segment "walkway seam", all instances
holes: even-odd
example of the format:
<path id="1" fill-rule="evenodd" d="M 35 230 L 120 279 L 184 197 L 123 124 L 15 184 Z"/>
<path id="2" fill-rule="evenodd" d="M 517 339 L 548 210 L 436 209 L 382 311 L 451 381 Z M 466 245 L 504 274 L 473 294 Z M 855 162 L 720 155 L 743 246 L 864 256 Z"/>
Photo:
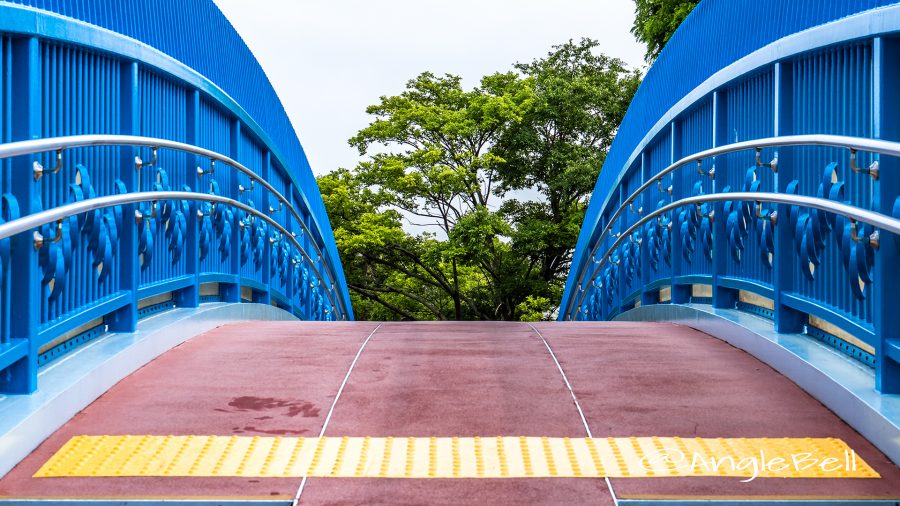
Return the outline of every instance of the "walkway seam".
<path id="1" fill-rule="evenodd" d="M 377 331 L 382 327 L 384 323 L 379 323 L 372 331 L 362 343 L 349 367 L 347 372 L 339 388 L 325 419 L 318 437 L 323 438 L 326 430 L 338 401 L 347 383 L 354 368 L 367 344 Z M 304 476 L 301 481 L 291 506 L 297 506 L 301 495 L 305 487 L 308 477 Z"/>
<path id="2" fill-rule="evenodd" d="M 540 331 L 531 323 L 526 323 L 532 330 L 542 341 L 558 369 L 570 394 L 580 416 L 588 438 L 594 439 L 588 424 L 586 418 L 575 393 L 561 365 L 549 344 Z M 619 502 L 611 483 L 608 477 L 604 477 L 607 486 L 615 505 L 618 506 Z"/>

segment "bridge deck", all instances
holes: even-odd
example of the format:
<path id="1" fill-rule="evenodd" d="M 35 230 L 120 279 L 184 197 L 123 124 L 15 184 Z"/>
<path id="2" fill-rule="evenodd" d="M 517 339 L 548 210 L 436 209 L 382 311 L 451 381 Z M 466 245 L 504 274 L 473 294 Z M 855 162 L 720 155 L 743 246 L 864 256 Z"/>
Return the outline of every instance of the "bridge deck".
<path id="1" fill-rule="evenodd" d="M 583 323 L 534 325 L 510 323 L 391 323 L 380 326 L 370 323 L 253 323 L 226 325 L 177 347 L 125 379 L 60 429 L 0 482 L 0 497 L 137 498 L 184 498 L 217 497 L 292 500 L 302 481 L 298 478 L 206 477 L 32 477 L 72 436 L 84 435 L 318 436 L 326 422 L 325 436 L 539 436 L 584 438 L 587 424 L 594 438 L 642 436 L 718 437 L 839 437 L 882 476 L 875 479 L 822 478 L 812 479 L 759 478 L 745 484 L 733 477 L 610 478 L 611 486 L 619 498 L 837 498 L 900 499 L 900 472 L 877 449 L 794 384 L 749 355 L 703 333 L 669 324 Z M 600 478 L 410 479 L 376 478 L 309 478 L 301 495 L 302 504 L 413 503 L 474 504 L 525 503 L 534 504 L 613 503 L 606 481 Z M 584 422 L 541 335 L 558 358 L 584 414 Z M 326 417 L 361 344 L 371 335 L 330 415 Z"/>

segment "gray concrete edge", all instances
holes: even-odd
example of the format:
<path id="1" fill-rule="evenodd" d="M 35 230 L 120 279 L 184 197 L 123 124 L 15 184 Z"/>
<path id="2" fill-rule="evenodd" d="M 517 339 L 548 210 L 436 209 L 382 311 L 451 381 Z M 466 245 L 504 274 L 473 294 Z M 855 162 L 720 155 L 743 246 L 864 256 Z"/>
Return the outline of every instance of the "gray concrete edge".
<path id="1" fill-rule="evenodd" d="M 722 340 L 751 354 L 791 380 L 831 410 L 871 442 L 895 463 L 900 464 L 900 395 L 882 395 L 874 389 L 874 371 L 851 358 L 807 336 L 800 334 L 778 334 L 770 320 L 734 309 L 720 309 L 704 304 L 656 304 L 633 309 L 616 316 L 614 321 L 666 321 L 690 327 Z"/>
<path id="2" fill-rule="evenodd" d="M 0 396 L 0 473 L 1 478 L 60 427 L 117 383 L 168 350 L 198 335 L 230 322 L 249 320 L 297 320 L 289 313 L 272 305 L 244 303 L 239 304 L 207 303 L 195 308 L 178 308 L 151 316 L 140 321 L 135 333 L 107 333 L 40 369 L 38 376 L 38 389 L 34 394 L 18 396 Z"/>

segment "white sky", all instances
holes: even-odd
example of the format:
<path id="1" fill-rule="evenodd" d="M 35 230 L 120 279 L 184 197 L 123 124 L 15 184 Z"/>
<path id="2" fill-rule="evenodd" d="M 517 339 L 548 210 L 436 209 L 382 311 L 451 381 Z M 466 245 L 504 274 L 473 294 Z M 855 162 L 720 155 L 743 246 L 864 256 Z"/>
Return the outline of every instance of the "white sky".
<path id="1" fill-rule="evenodd" d="M 529 61 L 545 55 L 553 45 L 585 36 L 600 40 L 603 53 L 620 58 L 633 67 L 641 67 L 644 49 L 630 34 L 635 9 L 632 0 L 214 0 L 239 32 L 262 65 L 286 109 L 316 174 L 326 173 L 339 167 L 352 168 L 360 158 L 356 150 L 348 146 L 347 140 L 371 121 L 364 108 L 378 102 L 379 96 L 399 94 L 407 81 L 423 71 L 461 75 L 467 87 L 474 86 L 483 75 L 509 70 L 516 61 Z"/>

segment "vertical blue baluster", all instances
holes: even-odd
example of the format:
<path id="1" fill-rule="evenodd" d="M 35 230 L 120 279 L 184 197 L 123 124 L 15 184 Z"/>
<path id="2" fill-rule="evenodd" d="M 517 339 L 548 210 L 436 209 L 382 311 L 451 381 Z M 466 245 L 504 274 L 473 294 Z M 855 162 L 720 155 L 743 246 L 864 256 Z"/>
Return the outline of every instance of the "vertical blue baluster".
<path id="1" fill-rule="evenodd" d="M 673 227 L 671 236 L 673 245 L 672 256 L 672 273 L 671 290 L 672 304 L 681 304 L 690 302 L 692 291 L 692 284 L 680 284 L 679 279 L 687 269 L 683 256 L 682 240 L 679 223 L 677 217 L 681 209 L 672 210 Z M 668 166 L 683 158 L 683 148 L 681 140 L 682 127 L 680 121 L 674 121 L 670 123 L 669 142 L 670 151 L 668 161 L 663 165 Z M 672 201 L 690 196 L 690 189 L 681 184 L 673 189 Z M 656 169 L 656 171 L 663 170 L 663 166 Z M 690 170 L 689 167 L 683 170 Z"/>
<path id="2" fill-rule="evenodd" d="M 734 308 L 737 298 L 737 291 L 720 285 L 720 278 L 725 276 L 727 263 L 729 259 L 729 248 L 726 230 L 727 217 L 724 210 L 724 203 L 720 202 L 715 204 L 713 261 L 713 307 L 729 309 Z M 713 113 L 712 117 L 713 127 L 713 147 L 728 144 L 728 126 L 726 91 L 715 91 L 713 95 Z M 727 156 L 713 158 L 712 163 L 719 180 L 714 183 L 713 187 L 716 192 L 722 191 L 724 185 L 719 187 L 720 182 L 727 180 L 728 171 Z"/>
<path id="3" fill-rule="evenodd" d="M 305 320 L 309 320 L 309 307 L 308 300 L 302 297 L 308 292 L 308 287 L 304 284 L 306 283 L 302 278 L 302 266 L 307 263 L 305 257 L 303 257 L 300 274 L 301 278 L 301 285 L 299 291 L 301 313 L 300 317 Z M 304 252 L 309 252 L 311 248 L 309 234 L 303 233 L 300 242 Z M 307 214 L 302 206 L 297 206 L 298 213 L 304 222 L 304 225 L 308 223 Z M 303 199 L 299 192 L 295 196 L 295 202 L 299 202 Z"/>
<path id="4" fill-rule="evenodd" d="M 40 318 L 42 284 L 32 235 L 28 232 L 11 237 L 11 257 L 16 259 L 15 269 L 10 269 L 11 287 L 10 307 L 12 318 L 10 330 L 13 346 L 26 346 L 28 353 L 0 373 L 0 392 L 14 394 L 32 393 L 37 387 L 37 360 L 39 345 L 37 338 Z M 39 138 L 41 134 L 42 98 L 42 72 L 39 40 L 35 37 L 12 39 L 11 80 L 11 95 L 16 98 L 11 101 L 11 135 L 13 142 Z M 35 182 L 31 176 L 33 157 L 23 156 L 12 159 L 11 169 L 17 176 L 12 179 L 12 193 L 17 199 L 22 216 L 41 211 L 40 198 L 41 182 Z"/>
<path id="5" fill-rule="evenodd" d="M 10 346 L 10 300 L 9 265 L 0 265 L 3 269 L 0 300 L 0 327 L 0 346 Z M 8 93 L 10 72 L 4 71 L 0 73 L 0 142 L 6 143 L 10 140 L 8 123 L 10 118 L 9 110 Z M 11 60 L 10 53 L 10 45 L 5 35 L 0 35 L 0 69 L 6 69 Z M 0 169 L 2 169 L 2 182 L 0 182 L 0 192 L 4 193 L 9 191 L 11 172 L 8 160 L 0 160 Z"/>
<path id="6" fill-rule="evenodd" d="M 133 332 L 136 328 L 138 316 L 138 296 L 137 292 L 140 282 L 140 263 L 138 255 L 138 234 L 139 226 L 134 220 L 137 205 L 132 204 L 122 206 L 123 217 L 122 228 L 119 232 L 118 267 L 120 279 L 120 289 L 130 293 L 129 303 L 110 315 L 106 320 L 110 331 L 121 332 Z M 126 62 L 121 64 L 120 73 L 121 92 L 120 111 L 120 130 L 123 135 L 138 135 L 140 131 L 140 108 L 139 65 L 135 62 Z M 122 147 L 119 151 L 119 166 L 118 177 L 122 180 L 127 191 L 132 192 L 137 190 L 139 174 L 135 167 L 134 157 L 138 154 L 137 150 Z"/>
<path id="7" fill-rule="evenodd" d="M 651 282 L 652 270 L 650 265 L 649 238 L 642 233 L 646 226 L 641 227 L 642 244 L 640 246 L 641 280 L 642 289 L 640 301 L 642 306 L 645 306 L 658 303 L 658 290 L 648 290 L 647 287 Z M 650 166 L 646 152 L 641 152 L 641 176 L 640 180 L 642 185 L 654 175 L 653 167 Z M 646 214 L 654 211 L 657 199 L 649 197 L 656 191 L 652 187 L 644 192 L 643 201 L 644 213 Z M 656 220 L 654 220 L 649 223 L 655 227 Z M 661 258 L 659 262 L 664 262 Z"/>
<path id="8" fill-rule="evenodd" d="M 796 278 L 798 265 L 793 248 L 793 232 L 790 228 L 790 206 L 783 204 L 777 205 L 778 221 L 775 226 L 773 273 L 775 324 L 777 332 L 802 332 L 806 319 L 805 314 L 795 310 L 784 303 L 786 294 L 795 291 L 792 281 Z M 790 63 L 776 63 L 774 70 L 775 81 L 774 132 L 776 136 L 793 135 L 793 69 Z M 787 149 L 778 154 L 779 162 L 778 171 L 775 175 L 775 185 L 778 193 L 784 193 L 788 184 L 795 178 L 801 177 L 793 160 L 793 150 Z"/>
<path id="9" fill-rule="evenodd" d="M 263 242 L 263 254 L 262 267 L 259 281 L 266 286 L 266 290 L 257 294 L 254 298 L 255 302 L 266 304 L 271 303 L 271 292 L 273 288 L 271 277 L 271 254 L 272 246 L 269 239 L 276 231 L 273 226 L 267 224 L 267 234 Z M 258 173 L 263 181 L 270 181 L 272 176 L 271 165 L 271 151 L 265 150 L 262 159 L 262 164 Z M 258 206 L 261 212 L 268 214 L 269 207 L 272 203 L 273 195 L 267 190 L 261 189 L 262 197 Z"/>
<path id="10" fill-rule="evenodd" d="M 306 292 L 310 296 L 304 301 L 306 309 L 306 319 L 309 320 L 314 319 L 314 302 L 312 299 L 313 290 L 307 287 Z M 305 242 L 307 252 L 312 260 L 311 265 L 315 265 L 316 261 L 316 254 L 312 245 L 313 238 L 309 237 L 309 233 L 304 236 L 308 238 Z M 306 212 L 301 215 L 304 217 L 307 228 L 311 232 L 314 230 L 312 217 L 310 213 Z M 306 281 L 311 282 L 315 282 L 311 279 L 314 275 L 310 267 L 309 272 L 310 278 Z"/>
<path id="11" fill-rule="evenodd" d="M 199 224 L 196 212 L 191 212 L 185 217 L 187 225 L 183 257 L 187 274 L 193 278 L 192 284 L 178 291 L 174 295 L 176 306 L 194 308 L 199 306 Z M 186 129 L 186 143 L 196 146 L 199 142 L 199 116 L 200 98 L 198 90 L 194 89 L 187 92 Z M 184 156 L 184 169 L 186 176 L 186 183 L 191 187 L 192 191 L 200 191 L 200 185 L 206 183 L 202 178 L 196 176 L 196 171 L 199 161 L 196 155 Z M 199 209 L 200 202 L 191 202 L 190 209 Z M 177 185 L 173 190 L 182 190 L 181 185 Z"/>
<path id="12" fill-rule="evenodd" d="M 293 283 L 294 266 L 290 257 L 294 256 L 294 244 L 288 239 L 290 255 L 286 263 L 287 268 L 286 277 L 287 281 L 284 290 L 284 294 L 288 304 L 288 311 L 296 315 L 294 301 L 294 297 L 295 293 Z M 285 208 L 283 212 L 285 228 L 292 233 L 299 233 L 298 229 L 299 227 L 290 211 Z M 283 194 L 290 204 L 285 204 L 294 207 L 294 185 L 289 180 L 285 185 Z"/>
<path id="13" fill-rule="evenodd" d="M 896 238 L 886 233 L 882 233 L 881 244 L 875 255 L 874 277 L 872 287 L 876 357 L 876 389 L 885 394 L 900 394 L 900 320 L 900 313 L 897 309 L 897 281 L 900 277 L 900 255 Z M 878 38 L 874 40 L 874 102 L 876 106 L 874 122 L 874 137 L 896 142 L 900 140 L 900 127 L 897 123 L 897 118 L 900 114 L 900 100 L 895 90 L 900 74 L 897 62 L 900 61 L 900 40 L 893 38 Z M 900 164 L 897 157 L 884 157 L 880 159 L 881 178 L 875 183 L 873 209 L 881 214 L 892 215 L 895 200 L 900 196 Z"/>
<path id="14" fill-rule="evenodd" d="M 220 285 L 220 294 L 225 302 L 240 302 L 240 240 L 242 231 L 238 222 L 239 210 L 233 209 L 235 219 L 232 228 L 231 250 L 229 256 L 230 267 L 228 272 L 235 275 L 235 283 L 224 286 Z M 241 124 L 239 120 L 235 119 L 230 121 L 229 136 L 230 158 L 236 161 L 240 160 L 240 152 Z M 240 199 L 238 188 L 239 183 L 247 178 L 242 174 L 231 179 L 231 184 L 221 188 L 224 195 L 236 200 Z M 234 174 L 238 173 L 235 169 Z"/>

